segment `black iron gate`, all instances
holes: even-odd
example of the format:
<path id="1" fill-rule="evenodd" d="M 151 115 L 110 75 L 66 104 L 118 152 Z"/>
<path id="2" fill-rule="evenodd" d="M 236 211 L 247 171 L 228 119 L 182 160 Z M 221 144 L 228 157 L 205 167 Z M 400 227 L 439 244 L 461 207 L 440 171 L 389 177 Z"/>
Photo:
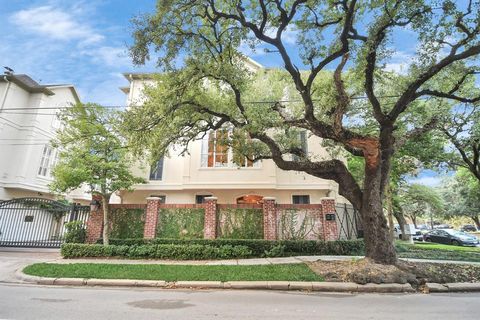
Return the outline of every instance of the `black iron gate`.
<path id="1" fill-rule="evenodd" d="M 335 208 L 336 210 L 337 222 L 337 226 L 339 233 L 339 240 L 350 240 L 354 239 L 363 238 L 363 230 L 361 218 L 359 212 L 352 205 L 344 203 L 345 204 L 337 203 Z"/>
<path id="2" fill-rule="evenodd" d="M 0 246 L 31 247 L 59 247 L 63 243 L 65 231 L 65 224 L 71 221 L 78 220 L 86 223 L 88 218 L 90 207 L 86 206 L 72 205 L 48 199 L 38 198 L 19 198 L 0 203 Z"/>

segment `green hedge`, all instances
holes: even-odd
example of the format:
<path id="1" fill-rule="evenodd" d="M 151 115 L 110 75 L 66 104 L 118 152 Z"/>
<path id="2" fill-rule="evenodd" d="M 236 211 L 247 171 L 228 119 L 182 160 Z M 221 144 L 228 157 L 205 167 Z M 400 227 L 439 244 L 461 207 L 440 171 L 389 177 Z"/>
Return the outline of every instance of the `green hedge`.
<path id="1" fill-rule="evenodd" d="M 229 208 L 227 209 L 221 209 L 218 213 L 218 218 L 217 216 L 219 238 L 230 239 L 263 239 L 263 216 L 262 209 L 242 208 Z"/>
<path id="2" fill-rule="evenodd" d="M 161 208 L 158 213 L 158 221 L 156 235 L 157 238 L 195 239 L 203 238 L 204 220 L 204 208 L 167 208 L 169 209 Z"/>
<path id="3" fill-rule="evenodd" d="M 213 247 L 232 246 L 245 246 L 252 252 L 252 256 L 256 257 L 275 256 L 315 255 L 364 255 L 364 240 L 317 241 L 313 240 L 281 240 L 277 241 L 261 240 L 254 239 L 250 240 L 244 239 L 217 239 L 213 240 L 203 239 L 196 239 L 192 240 L 182 239 L 154 239 L 150 240 L 144 239 L 110 239 L 110 243 L 114 245 L 124 246 L 156 244 L 179 245 L 204 245 Z"/>
<path id="4" fill-rule="evenodd" d="M 224 259 L 247 258 L 252 256 L 252 252 L 247 246 L 230 246 L 228 245 L 216 247 L 205 245 L 185 245 L 163 244 L 135 245 L 111 245 L 105 246 L 97 244 L 63 244 L 61 248 L 61 253 L 64 258 L 97 257 L 118 257 L 136 259 L 164 259 L 187 260 Z"/>
<path id="5" fill-rule="evenodd" d="M 138 208 L 132 209 L 128 208 L 119 208 L 115 209 L 112 209 L 110 213 L 111 217 L 111 227 L 110 236 L 113 238 L 117 238 L 121 239 L 142 237 L 144 232 L 145 216 L 145 210 Z"/>

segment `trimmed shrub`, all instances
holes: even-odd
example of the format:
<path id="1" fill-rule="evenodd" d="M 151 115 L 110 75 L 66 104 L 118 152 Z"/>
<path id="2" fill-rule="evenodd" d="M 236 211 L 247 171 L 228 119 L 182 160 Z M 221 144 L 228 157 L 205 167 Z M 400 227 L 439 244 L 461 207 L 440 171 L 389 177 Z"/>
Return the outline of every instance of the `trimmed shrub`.
<path id="1" fill-rule="evenodd" d="M 258 257 L 273 256 L 271 255 L 280 256 L 313 255 L 364 255 L 364 244 L 363 240 L 349 240 L 327 241 L 303 240 L 280 240 L 276 241 L 249 239 L 217 239 L 213 240 L 205 239 L 160 239 L 158 238 L 149 240 L 145 239 L 110 239 L 110 244 L 121 245 L 126 245 L 130 246 L 137 245 L 162 244 L 181 245 L 206 245 L 214 247 L 231 246 L 244 246 L 251 250 L 253 256 Z M 100 238 L 98 243 L 102 243 Z M 278 247 L 282 245 L 282 250 Z"/>
<path id="2" fill-rule="evenodd" d="M 225 259 L 247 258 L 252 256 L 252 252 L 247 246 L 229 246 L 229 245 L 217 247 L 205 245 L 185 245 L 163 244 L 135 245 L 128 246 L 122 245 L 111 245 L 105 246 L 97 244 L 63 244 L 61 248 L 61 253 L 64 258 L 97 257 L 117 257 L 137 259 L 164 259 L 187 260 Z"/>
<path id="3" fill-rule="evenodd" d="M 65 226 L 66 232 L 64 238 L 66 243 L 84 243 L 86 238 L 86 230 L 82 221 L 72 221 L 65 224 Z"/>

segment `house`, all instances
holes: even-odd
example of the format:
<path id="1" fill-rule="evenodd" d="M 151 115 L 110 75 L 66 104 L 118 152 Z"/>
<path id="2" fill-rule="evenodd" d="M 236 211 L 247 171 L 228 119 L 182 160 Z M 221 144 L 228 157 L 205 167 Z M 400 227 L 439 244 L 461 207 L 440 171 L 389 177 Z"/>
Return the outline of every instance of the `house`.
<path id="1" fill-rule="evenodd" d="M 134 191 L 123 191 L 117 194 L 118 198 L 113 201 L 127 204 L 132 203 L 145 203 L 147 197 L 158 196 L 167 204 L 181 204 L 202 203 L 206 197 L 211 196 L 217 197 L 219 203 L 257 203 L 267 196 L 276 198 L 277 203 L 284 204 L 315 204 L 320 203 L 320 199 L 326 197 L 333 197 L 339 202 L 345 202 L 344 198 L 338 195 L 338 187 L 335 182 L 317 178 L 307 174 L 298 172 L 281 170 L 270 160 L 253 163 L 245 159 L 241 165 L 234 164 L 232 150 L 217 143 L 218 137 L 223 131 L 216 131 L 208 134 L 201 140 L 191 143 L 189 147 L 189 153 L 179 157 L 178 152 L 172 151 L 169 157 L 159 159 L 151 168 L 147 166 L 135 168 L 133 173 L 146 179 L 148 183 L 134 186 Z M 125 78 L 129 81 L 129 86 L 120 88 L 127 96 L 127 105 L 133 107 L 142 103 L 145 98 L 142 93 L 144 87 L 155 82 L 149 73 L 124 73 Z M 317 137 L 308 137 L 304 134 L 303 138 L 304 146 L 309 153 L 326 156 L 327 152 L 321 145 L 321 140 Z M 261 70 L 263 66 L 249 59 L 246 65 L 253 71 Z"/>
<path id="2" fill-rule="evenodd" d="M 80 102 L 78 94 L 73 85 L 65 84 L 40 84 L 27 75 L 23 74 L 16 74 L 7 69 L 6 73 L 0 76 L 0 200 L 9 200 L 15 198 L 31 197 L 54 198 L 48 187 L 51 180 L 51 171 L 57 157 L 57 152 L 49 143 L 54 136 L 56 131 L 59 127 L 60 123 L 56 115 L 59 109 Z M 88 202 L 90 196 L 79 190 L 67 196 L 67 199 L 78 201 Z"/>

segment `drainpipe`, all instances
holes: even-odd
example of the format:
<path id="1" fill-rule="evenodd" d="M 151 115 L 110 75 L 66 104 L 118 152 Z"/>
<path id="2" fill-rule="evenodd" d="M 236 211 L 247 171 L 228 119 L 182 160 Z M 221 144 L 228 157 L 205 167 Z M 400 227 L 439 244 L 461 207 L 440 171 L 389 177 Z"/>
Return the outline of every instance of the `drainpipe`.
<path id="1" fill-rule="evenodd" d="M 8 79 L 6 75 L 3 77 L 6 82 L 7 82 L 7 85 L 3 95 L 2 102 L 0 106 L 0 113 L 3 109 L 6 101 L 7 95 L 7 94 L 9 90 L 11 83 Z"/>

